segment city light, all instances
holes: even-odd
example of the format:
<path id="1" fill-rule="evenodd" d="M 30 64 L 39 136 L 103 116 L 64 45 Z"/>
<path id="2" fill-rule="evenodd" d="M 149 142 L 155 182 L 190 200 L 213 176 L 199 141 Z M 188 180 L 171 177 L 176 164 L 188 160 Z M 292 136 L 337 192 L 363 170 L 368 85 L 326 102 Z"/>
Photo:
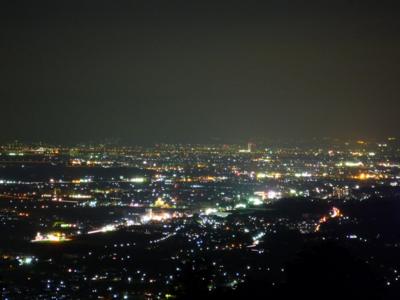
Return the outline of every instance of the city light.
<path id="1" fill-rule="evenodd" d="M 56 243 L 70 241 L 71 239 L 67 237 L 66 236 L 64 233 L 58 232 L 53 232 L 42 235 L 40 232 L 38 232 L 34 239 L 30 242 L 39 243 L 43 243 L 41 242 L 47 243 L 45 242 Z"/>

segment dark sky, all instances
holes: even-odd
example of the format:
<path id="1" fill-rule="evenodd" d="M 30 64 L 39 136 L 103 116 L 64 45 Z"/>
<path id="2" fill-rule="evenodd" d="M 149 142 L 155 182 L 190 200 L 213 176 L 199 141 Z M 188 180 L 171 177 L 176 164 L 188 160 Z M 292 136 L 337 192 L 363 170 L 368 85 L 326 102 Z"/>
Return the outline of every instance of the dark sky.
<path id="1" fill-rule="evenodd" d="M 400 9 L 394 5 L 395 1 L 323 1 L 267 1 L 175 1 L 171 0 L 157 1 L 14 1 L 2 0 L 0 6 L 0 111 L 1 141 L 16 139 L 31 141 L 74 142 L 116 137 L 133 144 L 161 142 L 207 142 L 218 136 L 222 141 L 255 138 L 283 138 L 323 136 L 346 137 L 375 137 L 399 134 L 400 90 Z"/>

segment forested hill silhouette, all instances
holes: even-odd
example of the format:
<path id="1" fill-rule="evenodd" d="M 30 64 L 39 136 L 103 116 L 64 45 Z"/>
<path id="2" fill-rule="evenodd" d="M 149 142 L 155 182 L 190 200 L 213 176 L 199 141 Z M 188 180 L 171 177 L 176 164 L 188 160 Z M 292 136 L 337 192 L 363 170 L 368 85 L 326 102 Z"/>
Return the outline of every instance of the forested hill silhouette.
<path id="1" fill-rule="evenodd" d="M 369 299 L 396 299 L 394 293 L 392 298 L 383 295 L 383 283 L 379 280 L 374 271 L 369 265 L 355 257 L 346 249 L 333 242 L 319 242 L 308 245 L 293 259 L 287 263 L 286 272 L 286 283 L 274 286 L 267 276 L 260 278 L 248 278 L 244 284 L 240 284 L 235 290 L 220 286 L 210 293 L 208 287 L 212 277 L 212 271 L 206 262 L 186 266 L 175 284 L 176 289 L 172 292 L 178 300 L 185 299 L 230 299 L 234 300 L 245 299 L 259 300 L 264 299 L 270 300 L 279 299 Z"/>

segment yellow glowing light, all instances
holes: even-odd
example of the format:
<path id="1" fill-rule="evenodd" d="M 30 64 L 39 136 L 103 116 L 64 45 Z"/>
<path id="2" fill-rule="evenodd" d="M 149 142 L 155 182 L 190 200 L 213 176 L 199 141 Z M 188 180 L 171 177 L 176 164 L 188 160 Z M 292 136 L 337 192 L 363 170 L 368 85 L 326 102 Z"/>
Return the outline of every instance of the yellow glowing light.
<path id="1" fill-rule="evenodd" d="M 347 161 L 346 163 L 345 161 L 345 166 L 350 167 L 359 167 L 363 166 L 363 163 L 361 162 L 355 162 Z"/>
<path id="2" fill-rule="evenodd" d="M 145 178 L 143 177 L 134 177 L 136 178 L 132 178 L 131 177 L 130 182 L 137 183 L 143 183 L 145 182 Z"/>
<path id="3" fill-rule="evenodd" d="M 339 209 L 335 207 L 332 207 L 331 211 L 330 211 L 329 215 L 325 216 L 322 217 L 319 221 L 315 229 L 315 230 L 317 233 L 320 229 L 322 224 L 326 223 L 328 220 L 329 219 L 339 218 L 343 217 L 343 215 Z"/>
<path id="4" fill-rule="evenodd" d="M 362 180 L 366 180 L 376 178 L 377 176 L 373 174 L 362 173 L 360 174 L 359 175 L 354 177 L 355 179 Z"/>
<path id="5" fill-rule="evenodd" d="M 159 198 L 155 201 L 154 206 L 154 207 L 159 208 L 170 208 L 170 205 L 163 200 L 162 198 Z"/>
<path id="6" fill-rule="evenodd" d="M 30 242 L 56 242 L 54 243 L 61 242 L 69 241 L 72 239 L 65 237 L 67 236 L 63 233 L 59 232 L 54 232 L 43 235 L 42 234 L 38 232 L 35 238 Z"/>

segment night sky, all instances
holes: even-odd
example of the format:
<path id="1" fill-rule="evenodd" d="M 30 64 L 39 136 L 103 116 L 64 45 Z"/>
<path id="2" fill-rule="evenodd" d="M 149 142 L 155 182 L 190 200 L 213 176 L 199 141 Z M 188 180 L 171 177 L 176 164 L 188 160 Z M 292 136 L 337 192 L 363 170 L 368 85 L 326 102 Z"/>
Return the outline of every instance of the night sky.
<path id="1" fill-rule="evenodd" d="M 246 140 L 258 137 L 267 139 L 325 137 L 382 137 L 399 135 L 400 89 L 400 9 L 394 6 L 395 1 L 323 1 L 171 1 L 10 1 L 2 0 L 0 6 L 0 110 L 1 142 L 15 140 L 66 143 L 117 138 L 131 144 L 167 142 L 208 142 Z"/>

